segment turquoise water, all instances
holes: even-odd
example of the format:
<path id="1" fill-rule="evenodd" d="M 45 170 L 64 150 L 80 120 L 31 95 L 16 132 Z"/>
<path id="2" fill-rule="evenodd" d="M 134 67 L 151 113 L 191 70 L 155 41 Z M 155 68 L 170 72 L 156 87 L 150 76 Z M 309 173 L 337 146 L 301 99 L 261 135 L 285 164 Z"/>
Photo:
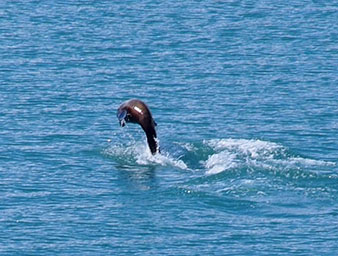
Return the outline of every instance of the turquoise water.
<path id="1" fill-rule="evenodd" d="M 141 1 L 1 1 L 0 6 L 0 145 L 0 255 L 336 255 L 338 248 L 338 35 L 338 1 L 210 1 Z M 140 98 L 148 104 L 156 121 L 162 154 L 153 156 L 149 153 L 144 134 L 138 125 L 129 124 L 120 129 L 115 110 L 124 101 L 131 98 Z"/>

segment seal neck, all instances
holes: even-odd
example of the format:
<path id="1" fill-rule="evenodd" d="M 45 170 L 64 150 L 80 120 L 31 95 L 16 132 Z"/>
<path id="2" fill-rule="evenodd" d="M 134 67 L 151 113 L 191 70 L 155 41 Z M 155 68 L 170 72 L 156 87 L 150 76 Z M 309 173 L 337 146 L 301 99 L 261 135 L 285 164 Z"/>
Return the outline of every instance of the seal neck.
<path id="1" fill-rule="evenodd" d="M 154 134 L 148 133 L 146 131 L 147 140 L 149 148 L 152 154 L 154 155 L 158 152 L 159 152 L 158 144 L 156 140 L 156 134 L 155 132 L 155 136 L 154 138 Z"/>
<path id="2" fill-rule="evenodd" d="M 155 155 L 159 150 L 158 144 L 156 139 L 157 137 L 156 131 L 154 126 L 153 125 L 149 125 L 145 126 L 142 125 L 142 127 L 146 135 L 149 148 L 152 154 Z"/>

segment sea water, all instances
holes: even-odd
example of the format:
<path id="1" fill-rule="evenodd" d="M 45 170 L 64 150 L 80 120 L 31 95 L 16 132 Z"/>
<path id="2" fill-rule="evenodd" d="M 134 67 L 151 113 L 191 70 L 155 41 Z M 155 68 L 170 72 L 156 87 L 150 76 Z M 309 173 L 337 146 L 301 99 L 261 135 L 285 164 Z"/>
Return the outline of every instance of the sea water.
<path id="1" fill-rule="evenodd" d="M 0 255 L 336 255 L 338 251 L 338 7 L 337 1 L 210 1 L 141 1 L 0 1 Z M 156 121 L 161 153 L 152 157 L 149 151 L 144 133 L 138 125 L 132 124 L 120 129 L 115 111 L 121 103 L 131 98 L 139 98 L 147 103 Z"/>

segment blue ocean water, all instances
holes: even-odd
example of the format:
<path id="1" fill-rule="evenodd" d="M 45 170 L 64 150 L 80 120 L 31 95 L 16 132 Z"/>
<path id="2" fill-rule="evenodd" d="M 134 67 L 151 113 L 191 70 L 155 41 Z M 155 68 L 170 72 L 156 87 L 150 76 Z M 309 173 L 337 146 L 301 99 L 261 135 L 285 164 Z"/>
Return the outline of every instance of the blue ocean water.
<path id="1" fill-rule="evenodd" d="M 239 1 L 150 1 L 31 1 L 0 1 L 0 161 L 0 255 L 336 255 L 338 250 L 338 21 L 338 1 Z M 131 98 L 140 98 L 148 104 L 156 121 L 162 155 L 152 156 L 147 148 L 145 136 L 138 125 L 129 124 L 124 128 L 119 127 L 116 112 L 118 105 Z"/>

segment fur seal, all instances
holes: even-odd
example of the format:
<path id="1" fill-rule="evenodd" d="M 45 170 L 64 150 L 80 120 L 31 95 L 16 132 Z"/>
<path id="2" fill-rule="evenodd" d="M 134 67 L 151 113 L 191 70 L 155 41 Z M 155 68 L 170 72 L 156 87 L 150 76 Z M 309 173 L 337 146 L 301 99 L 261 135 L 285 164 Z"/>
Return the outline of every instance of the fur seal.
<path id="1" fill-rule="evenodd" d="M 136 99 L 132 99 L 125 102 L 120 105 L 117 111 L 117 117 L 119 121 L 121 127 L 125 126 L 127 122 L 133 123 L 137 123 L 141 126 L 144 131 L 146 135 L 149 148 L 152 154 L 160 153 L 159 147 L 157 141 L 157 136 L 155 128 L 156 124 L 148 107 L 143 101 Z"/>

